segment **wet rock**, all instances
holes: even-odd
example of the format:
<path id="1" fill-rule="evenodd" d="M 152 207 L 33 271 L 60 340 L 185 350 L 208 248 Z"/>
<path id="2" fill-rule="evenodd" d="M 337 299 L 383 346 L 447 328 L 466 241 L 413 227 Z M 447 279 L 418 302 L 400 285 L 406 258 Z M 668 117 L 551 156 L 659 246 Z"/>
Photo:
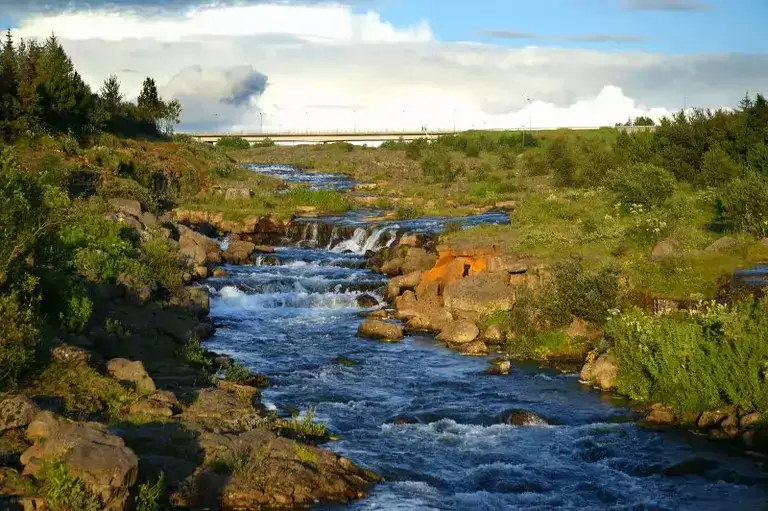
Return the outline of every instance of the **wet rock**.
<path id="1" fill-rule="evenodd" d="M 377 307 L 379 304 L 378 300 L 373 296 L 369 294 L 361 294 L 356 299 L 357 305 L 362 308 L 366 308 Z"/>
<path id="2" fill-rule="evenodd" d="M 372 319 L 368 319 L 362 322 L 358 330 L 358 336 L 383 340 L 388 341 L 394 341 L 402 339 L 404 335 L 402 327 L 393 323 Z"/>
<path id="3" fill-rule="evenodd" d="M 656 260 L 665 258 L 675 254 L 678 250 L 679 246 L 679 242 L 673 239 L 669 238 L 656 244 L 653 248 L 650 257 L 651 260 Z"/>
<path id="4" fill-rule="evenodd" d="M 485 343 L 479 340 L 474 341 L 460 345 L 458 349 L 458 352 L 464 355 L 473 356 L 480 356 L 484 355 L 488 353 L 488 349 Z"/>
<path id="5" fill-rule="evenodd" d="M 344 367 L 354 367 L 360 365 L 360 362 L 350 358 L 344 356 L 335 357 L 331 362 L 335 364 L 340 365 Z"/>
<path id="6" fill-rule="evenodd" d="M 425 235 L 421 234 L 412 233 L 403 235 L 398 242 L 398 245 L 403 246 L 407 246 L 420 248 L 424 245 Z"/>
<path id="7" fill-rule="evenodd" d="M 502 357 L 490 361 L 491 367 L 487 371 L 488 374 L 502 375 L 506 375 L 510 373 L 511 369 L 511 363 L 509 359 L 510 358 Z"/>
<path id="8" fill-rule="evenodd" d="M 136 200 L 121 198 L 113 198 L 108 201 L 110 205 L 118 211 L 126 215 L 129 215 L 137 219 L 142 216 L 142 208 L 140 203 Z"/>
<path id="9" fill-rule="evenodd" d="M 210 311 L 210 298 L 208 288 L 203 286 L 189 286 L 184 289 L 184 300 L 183 304 L 186 309 L 200 317 L 207 315 Z"/>
<path id="10" fill-rule="evenodd" d="M 249 264 L 251 261 L 251 257 L 254 253 L 256 249 L 256 244 L 246 241 L 232 241 L 228 246 L 222 257 L 231 264 Z"/>
<path id="11" fill-rule="evenodd" d="M 67 344 L 63 344 L 52 349 L 51 354 L 51 359 L 67 363 L 84 364 L 94 367 L 99 367 L 103 362 L 103 358 L 96 353 L 87 349 L 77 346 Z"/>
<path id="12" fill-rule="evenodd" d="M 229 275 L 228 274 L 223 268 L 218 268 L 214 269 L 212 274 L 214 278 L 225 278 Z"/>
<path id="13" fill-rule="evenodd" d="M 294 215 L 301 218 L 315 218 L 319 216 L 319 213 L 317 208 L 313 206 L 300 206 L 296 208 Z"/>
<path id="14" fill-rule="evenodd" d="M 736 415 L 730 415 L 719 424 L 720 428 L 728 437 L 733 438 L 737 437 L 740 433 L 739 426 L 739 421 Z"/>
<path id="15" fill-rule="evenodd" d="M 142 361 L 132 361 L 121 358 L 116 358 L 107 361 L 107 371 L 109 375 L 122 383 L 126 383 L 134 386 L 140 392 L 153 393 L 157 390 L 154 382 L 145 369 Z"/>
<path id="16" fill-rule="evenodd" d="M 762 416 L 760 412 L 753 412 L 748 414 L 747 414 L 740 418 L 739 424 L 742 429 L 755 425 L 761 422 Z"/>
<path id="17" fill-rule="evenodd" d="M 479 336 L 479 329 L 473 322 L 465 320 L 457 320 L 445 324 L 437 337 L 438 340 L 451 344 L 464 344 L 472 342 Z"/>
<path id="18" fill-rule="evenodd" d="M 580 381 L 592 385 L 594 385 L 605 391 L 613 390 L 616 385 L 616 380 L 618 369 L 618 364 L 615 356 L 609 353 L 606 353 L 599 356 L 596 360 L 586 363 L 583 367 L 580 374 Z"/>
<path id="19" fill-rule="evenodd" d="M 277 251 L 273 247 L 266 245 L 259 245 L 255 247 L 255 252 L 256 252 L 264 254 L 273 254 Z"/>
<path id="20" fill-rule="evenodd" d="M 415 424 L 419 424 L 420 422 L 419 420 L 413 417 L 409 416 L 398 416 L 391 420 L 392 424 L 400 425 Z"/>
<path id="21" fill-rule="evenodd" d="M 678 421 L 672 408 L 656 403 L 651 405 L 650 412 L 643 421 L 648 425 L 661 426 L 666 426 L 673 425 Z"/>
<path id="22" fill-rule="evenodd" d="M 707 247 L 704 251 L 708 253 L 712 253 L 723 252 L 728 250 L 738 245 L 740 243 L 735 239 L 731 237 L 725 236 L 720 238 Z"/>
<path id="23" fill-rule="evenodd" d="M 486 329 L 483 333 L 482 337 L 487 343 L 492 344 L 498 344 L 502 343 L 505 339 L 504 333 L 499 325 L 493 324 L 486 328 Z"/>
<path id="24" fill-rule="evenodd" d="M 35 475 L 45 462 L 53 460 L 61 461 L 65 466 L 69 475 L 80 479 L 91 492 L 100 498 L 104 510 L 115 511 L 128 510 L 130 492 L 136 481 L 138 473 L 138 458 L 125 444 L 122 439 L 109 433 L 105 425 L 94 423 L 71 423 L 63 421 L 51 421 L 49 416 L 40 419 L 46 423 L 40 428 L 33 422 L 29 427 L 38 435 L 28 435 L 37 439 L 35 444 L 24 452 L 21 457 L 25 475 Z M 39 436 L 41 431 L 45 431 L 44 436 Z"/>
<path id="25" fill-rule="evenodd" d="M 694 476 L 701 476 L 714 469 L 718 466 L 715 461 L 697 457 L 693 457 L 671 465 L 666 467 L 662 471 L 662 475 L 673 477 Z"/>
<path id="26" fill-rule="evenodd" d="M 208 277 L 208 268 L 203 265 L 199 265 L 201 266 L 196 266 L 192 271 L 193 276 L 198 279 L 202 280 Z"/>
<path id="27" fill-rule="evenodd" d="M 717 410 L 706 411 L 701 414 L 697 423 L 698 427 L 703 429 L 715 427 L 730 414 L 734 412 L 729 409 L 719 409 Z"/>
<path id="28" fill-rule="evenodd" d="M 374 319 L 389 319 L 389 314 L 385 309 L 380 309 L 374 311 L 361 313 L 362 317 Z"/>
<path id="29" fill-rule="evenodd" d="M 27 427 L 33 419 L 40 411 L 39 407 L 28 397 L 20 395 L 12 395 L 4 398 L 0 402 L 0 433 L 9 430 L 20 428 Z"/>
<path id="30" fill-rule="evenodd" d="M 454 282 L 445 285 L 443 296 L 446 308 L 455 314 L 459 311 L 473 312 L 483 316 L 509 310 L 515 305 L 515 289 L 507 285 L 507 276 L 503 273 L 486 273 L 468 276 Z"/>
<path id="31" fill-rule="evenodd" d="M 547 425 L 548 423 L 545 419 L 528 410 L 520 409 L 513 409 L 507 411 L 502 414 L 502 421 L 503 423 L 515 426 L 528 426 Z"/>

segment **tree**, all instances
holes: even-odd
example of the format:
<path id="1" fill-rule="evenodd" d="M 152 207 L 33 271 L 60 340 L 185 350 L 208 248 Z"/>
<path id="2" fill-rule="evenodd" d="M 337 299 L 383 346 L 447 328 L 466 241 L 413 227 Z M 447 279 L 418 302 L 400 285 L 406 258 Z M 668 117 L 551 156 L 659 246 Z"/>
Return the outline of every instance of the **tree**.
<path id="1" fill-rule="evenodd" d="M 110 131 L 114 131 L 119 128 L 118 124 L 121 119 L 122 112 L 123 100 L 120 90 L 120 83 L 115 75 L 110 75 L 104 83 L 99 93 L 99 100 L 100 104 L 99 113 L 99 124 Z"/>
<path id="2" fill-rule="evenodd" d="M 0 55 L 0 138 L 8 140 L 12 137 L 14 131 L 13 124 L 18 113 L 18 67 L 17 56 L 14 48 L 11 31 L 8 30 L 5 43 L 3 44 L 2 51 Z"/>
<path id="3" fill-rule="evenodd" d="M 155 81 L 151 77 L 147 77 L 144 81 L 141 93 L 138 95 L 137 105 L 141 113 L 155 122 L 162 117 L 164 108 L 163 103 L 159 97 Z"/>
<path id="4" fill-rule="evenodd" d="M 654 120 L 649 117 L 645 116 L 640 116 L 636 118 L 634 122 L 634 126 L 654 126 L 655 124 Z"/>
<path id="5" fill-rule="evenodd" d="M 176 99 L 175 99 L 164 105 L 163 113 L 159 121 L 160 127 L 160 131 L 167 136 L 173 135 L 175 127 L 180 123 L 180 116 L 182 109 L 180 102 Z"/>

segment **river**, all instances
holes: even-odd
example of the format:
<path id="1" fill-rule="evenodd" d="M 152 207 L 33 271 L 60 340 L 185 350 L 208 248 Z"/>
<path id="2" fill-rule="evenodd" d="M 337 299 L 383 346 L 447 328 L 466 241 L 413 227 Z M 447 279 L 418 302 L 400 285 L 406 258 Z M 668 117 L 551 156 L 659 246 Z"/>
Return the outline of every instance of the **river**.
<path id="1" fill-rule="evenodd" d="M 366 227 L 358 214 L 323 221 L 357 228 L 346 238 L 320 243 L 308 221 L 306 235 L 276 250 L 277 265 L 227 267 L 228 277 L 207 281 L 213 290 L 211 314 L 218 330 L 206 347 L 242 361 L 254 371 L 268 375 L 273 384 L 262 394 L 264 403 L 279 410 L 312 408 L 340 440 L 328 443 L 327 447 L 382 475 L 386 481 L 374 487 L 369 497 L 349 506 L 353 510 L 596 509 L 755 509 L 768 502 L 768 489 L 760 461 L 731 446 L 716 444 L 679 430 L 651 431 L 634 425 L 626 401 L 582 387 L 575 376 L 524 364 L 514 364 L 510 376 L 486 375 L 487 359 L 460 356 L 437 343 L 429 336 L 409 336 L 402 343 L 388 344 L 355 337 L 364 310 L 355 299 L 362 293 L 375 293 L 385 282 L 383 277 L 365 269 L 363 253 L 393 242 L 396 230 L 438 231 L 449 219 L 424 219 Z M 305 174 L 285 166 L 253 166 L 253 170 L 317 187 L 350 188 L 342 176 Z M 512 426 L 503 424 L 502 413 L 511 409 L 527 409 L 547 419 L 551 425 Z M 491 214 L 467 219 L 468 224 L 506 221 L 506 215 Z M 392 424 L 396 417 L 408 417 L 411 424 Z"/>

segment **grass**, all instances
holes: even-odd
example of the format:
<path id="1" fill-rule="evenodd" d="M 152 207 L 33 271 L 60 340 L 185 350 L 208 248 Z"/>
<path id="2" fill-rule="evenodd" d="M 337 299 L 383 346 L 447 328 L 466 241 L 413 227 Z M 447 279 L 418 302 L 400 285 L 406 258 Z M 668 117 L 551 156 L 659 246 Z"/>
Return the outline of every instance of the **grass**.
<path id="1" fill-rule="evenodd" d="M 67 472 L 66 466 L 61 461 L 48 461 L 43 464 L 35 476 L 38 487 L 38 493 L 46 500 L 46 509 L 53 511 L 99 511 L 104 508 L 98 497 L 92 494 L 80 479 L 70 476 Z"/>
<path id="2" fill-rule="evenodd" d="M 290 420 L 279 419 L 273 422 L 270 427 L 274 431 L 279 435 L 299 440 L 303 442 L 317 444 L 328 440 L 329 436 L 325 423 L 315 423 L 315 408 L 309 408 L 304 412 L 303 417 L 295 416 Z"/>
<path id="3" fill-rule="evenodd" d="M 268 480 L 271 476 L 268 464 L 271 446 L 267 444 L 260 446 L 238 444 L 217 455 L 209 464 L 216 471 L 230 474 L 242 480 L 256 485 L 262 488 L 266 487 Z"/>
<path id="4" fill-rule="evenodd" d="M 304 445 L 296 443 L 294 446 L 294 451 L 297 457 L 302 463 L 307 464 L 312 464 L 316 463 L 317 459 L 316 455 L 312 449 Z"/>

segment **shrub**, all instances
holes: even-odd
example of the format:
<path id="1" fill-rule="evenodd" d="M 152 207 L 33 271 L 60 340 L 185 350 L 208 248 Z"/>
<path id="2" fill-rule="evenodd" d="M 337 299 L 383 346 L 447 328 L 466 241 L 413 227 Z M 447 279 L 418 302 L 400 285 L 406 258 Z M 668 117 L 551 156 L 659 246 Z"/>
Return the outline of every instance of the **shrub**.
<path id="1" fill-rule="evenodd" d="M 245 383 L 251 379 L 251 373 L 249 369 L 243 364 L 236 361 L 229 366 L 226 370 L 225 377 L 226 380 L 236 383 L 241 384 Z"/>
<path id="2" fill-rule="evenodd" d="M 742 174 L 742 167 L 738 164 L 719 146 L 713 146 L 703 156 L 701 171 L 697 177 L 696 183 L 701 186 L 723 186 Z"/>
<path id="3" fill-rule="evenodd" d="M 302 418 L 295 416 L 289 421 L 285 420 L 278 420 L 270 426 L 278 435 L 296 439 L 308 443 L 320 443 L 328 439 L 328 433 L 325 423 L 315 423 L 315 408 L 309 408 L 305 412 Z"/>
<path id="4" fill-rule="evenodd" d="M 733 230 L 746 232 L 759 237 L 768 236 L 768 194 L 768 178 L 750 171 L 745 177 L 736 179 L 721 193 L 720 201 L 724 220 Z"/>
<path id="5" fill-rule="evenodd" d="M 542 148 L 535 148 L 537 149 L 529 150 L 522 154 L 521 162 L 522 168 L 526 175 L 533 177 L 547 175 L 550 171 L 550 164 L 547 151 Z"/>
<path id="6" fill-rule="evenodd" d="M 216 147 L 226 150 L 242 150 L 251 148 L 251 144 L 243 138 L 235 136 L 228 137 L 223 137 L 216 142 Z"/>
<path id="7" fill-rule="evenodd" d="M 568 324 L 574 316 L 601 325 L 607 316 L 607 310 L 617 307 L 619 299 L 619 268 L 612 266 L 606 266 L 596 270 L 590 271 L 585 268 L 580 260 L 573 258 L 555 264 L 553 268 L 553 279 L 545 290 L 539 301 L 546 317 L 553 326 Z"/>
<path id="8" fill-rule="evenodd" d="M 136 500 L 135 507 L 135 511 L 158 511 L 160 508 L 160 501 L 165 492 L 165 477 L 162 472 L 154 484 L 150 484 L 148 481 L 143 483 L 139 486 L 138 494 Z"/>
<path id="9" fill-rule="evenodd" d="M 558 137 L 552 141 L 547 153 L 549 166 L 552 170 L 555 180 L 555 184 L 559 186 L 575 186 L 577 182 L 576 166 L 572 156 L 568 141 L 565 137 Z"/>
<path id="10" fill-rule="evenodd" d="M 628 164 L 612 172 L 608 179 L 608 187 L 616 193 L 619 201 L 625 204 L 638 204 L 649 207 L 660 206 L 672 196 L 675 190 L 675 178 L 665 170 L 650 164 L 638 164 Z"/>
<path id="11" fill-rule="evenodd" d="M 103 508 L 99 499 L 89 491 L 80 479 L 70 476 L 67 472 L 66 466 L 61 462 L 45 462 L 38 471 L 36 475 L 40 495 L 44 497 L 46 502 L 46 509 L 53 511 L 69 511 L 73 510 L 84 511 L 99 511 Z"/>
<path id="12" fill-rule="evenodd" d="M 424 210 L 417 206 L 410 204 L 402 204 L 397 206 L 395 210 L 395 214 L 396 218 L 405 220 L 418 218 L 424 215 Z"/>
<path id="13" fill-rule="evenodd" d="M 451 180 L 454 176 L 454 171 L 450 153 L 445 149 L 435 148 L 425 152 L 420 164 L 423 176 L 438 182 Z"/>
<path id="14" fill-rule="evenodd" d="M 0 316 L 3 320 L 0 324 L 0 390 L 13 383 L 30 367 L 34 360 L 35 353 L 39 340 L 39 335 L 35 310 L 30 299 L 25 297 L 26 292 L 17 289 L 0 295 Z"/>
<path id="15" fill-rule="evenodd" d="M 253 148 L 264 148 L 273 147 L 277 144 L 270 138 L 266 138 L 261 141 L 254 142 L 252 145 Z"/>
<path id="16" fill-rule="evenodd" d="M 636 399 L 658 401 L 682 411 L 697 411 L 714 409 L 724 405 L 737 405 L 746 410 L 768 410 L 768 338 L 768 301 L 757 302 L 749 299 L 726 306 L 710 301 L 695 309 L 668 315 L 651 315 L 638 309 L 629 310 L 610 319 L 607 324 L 607 330 L 614 343 L 614 349 L 619 365 L 617 382 L 618 390 Z"/>
<path id="17" fill-rule="evenodd" d="M 429 143 L 426 138 L 419 138 L 413 140 L 406 145 L 405 149 L 406 157 L 413 160 L 418 160 L 421 158 L 423 150 L 428 147 Z"/>
<path id="18" fill-rule="evenodd" d="M 169 240 L 156 236 L 142 243 L 141 248 L 150 273 L 157 282 L 166 290 L 173 292 L 179 289 L 183 284 L 183 272 L 179 264 L 179 260 L 177 256 L 177 251 L 174 246 Z"/>

